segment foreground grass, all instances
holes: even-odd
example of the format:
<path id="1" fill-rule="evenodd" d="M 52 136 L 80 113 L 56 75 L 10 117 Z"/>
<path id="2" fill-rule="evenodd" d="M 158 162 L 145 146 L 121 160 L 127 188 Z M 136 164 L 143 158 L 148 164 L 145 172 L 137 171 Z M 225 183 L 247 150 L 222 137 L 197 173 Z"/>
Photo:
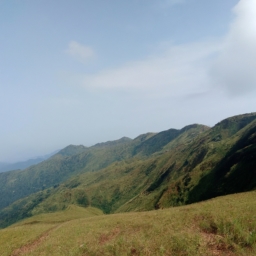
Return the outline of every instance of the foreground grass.
<path id="1" fill-rule="evenodd" d="M 86 218 L 103 214 L 101 210 L 92 207 L 84 208 L 73 205 L 70 205 L 67 209 L 61 212 L 50 213 L 46 214 L 41 214 L 24 220 L 13 225 L 8 228 L 0 230 L 0 256 L 15 255 L 19 255 L 22 253 L 14 251 L 20 248 L 25 248 L 31 246 L 38 241 L 42 241 L 41 237 L 45 238 L 49 236 L 51 231 L 59 227 L 63 223 L 67 223 L 71 220 L 82 218 Z"/>
<path id="2" fill-rule="evenodd" d="M 11 226 L 12 227 L 16 226 L 32 224 L 43 223 L 52 224 L 57 223 L 61 223 L 76 219 L 84 218 L 101 215 L 104 213 L 102 211 L 96 208 L 92 207 L 83 208 L 76 205 L 70 205 L 63 211 L 36 215 L 32 217 L 19 222 Z"/>
<path id="3" fill-rule="evenodd" d="M 54 215 L 35 216 L 15 226 L 0 230 L 0 255 L 107 255 L 256 255 L 256 205 L 255 201 L 256 191 L 213 199 L 206 202 L 185 206 L 149 212 L 103 215 L 76 219 L 65 221 L 53 223 Z"/>

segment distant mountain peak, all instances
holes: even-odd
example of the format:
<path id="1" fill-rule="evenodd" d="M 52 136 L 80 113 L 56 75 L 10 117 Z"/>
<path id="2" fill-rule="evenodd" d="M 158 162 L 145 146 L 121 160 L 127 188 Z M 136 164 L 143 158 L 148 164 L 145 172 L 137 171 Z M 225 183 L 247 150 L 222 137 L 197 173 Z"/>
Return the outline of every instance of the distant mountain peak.
<path id="1" fill-rule="evenodd" d="M 98 143 L 91 147 L 101 147 L 110 146 L 114 146 L 118 144 L 124 143 L 132 141 L 132 139 L 128 137 L 123 137 L 117 140 L 109 141 L 108 141 L 100 143 Z"/>
<path id="2" fill-rule="evenodd" d="M 254 113 L 250 113 L 239 115 L 233 116 L 225 119 L 219 122 L 213 127 L 212 132 L 213 133 L 217 133 L 220 131 L 222 131 L 224 137 L 228 137 L 233 135 L 250 123 L 256 119 L 256 112 L 252 112 Z M 224 129 L 226 131 L 225 134 L 223 133 Z"/>
<path id="3" fill-rule="evenodd" d="M 205 125 L 195 123 L 195 124 L 188 125 L 184 127 L 179 131 L 183 132 L 186 131 L 190 129 L 201 127 L 201 128 L 205 128 L 205 130 L 210 129 L 210 127 Z"/>
<path id="4" fill-rule="evenodd" d="M 70 156 L 81 153 L 85 151 L 86 151 L 87 147 L 86 147 L 82 145 L 72 145 L 72 144 L 64 148 L 57 153 L 57 155 L 68 156 Z"/>

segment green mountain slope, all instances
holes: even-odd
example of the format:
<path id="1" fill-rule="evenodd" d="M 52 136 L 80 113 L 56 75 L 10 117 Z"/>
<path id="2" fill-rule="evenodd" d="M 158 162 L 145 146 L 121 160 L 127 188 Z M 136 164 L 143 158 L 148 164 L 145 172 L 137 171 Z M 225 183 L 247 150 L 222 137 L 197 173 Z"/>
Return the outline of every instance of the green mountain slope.
<path id="1" fill-rule="evenodd" d="M 136 211 L 156 209 L 190 203 L 213 197 L 219 195 L 250 190 L 255 187 L 256 176 L 253 171 L 253 165 L 256 166 L 255 149 L 255 144 L 253 134 L 255 133 L 256 121 L 252 121 L 252 115 L 247 115 L 226 120 L 212 128 L 196 135 L 194 129 L 189 129 L 167 145 L 168 150 L 164 150 L 160 153 L 153 155 L 147 159 L 132 159 L 121 162 L 117 162 L 96 173 L 85 173 L 74 178 L 62 185 L 46 200 L 35 208 L 34 213 L 45 212 L 49 211 L 51 202 L 60 202 L 59 194 L 78 189 L 84 192 L 88 200 L 91 205 L 99 208 L 108 213 L 127 211 Z M 229 154 L 235 150 L 243 153 L 244 162 L 238 157 L 239 166 L 233 176 L 222 178 L 230 171 L 225 167 L 229 162 Z M 241 182 L 239 187 L 236 183 L 233 187 L 233 177 L 236 177 L 238 173 L 245 174 L 244 182 L 238 178 Z M 220 187 L 213 176 L 215 172 L 223 172 L 223 177 L 218 180 Z M 227 120 L 234 131 L 230 132 L 228 126 L 222 126 Z M 246 166 L 249 167 L 245 170 L 251 171 L 251 176 L 244 172 Z M 220 140 L 216 141 L 216 135 L 223 138 Z M 241 118 L 243 126 L 238 122 Z M 226 189 L 220 191 L 221 187 Z M 250 183 L 246 182 L 250 178 Z M 251 159 L 250 163 L 247 158 Z M 75 185 L 75 189 L 71 187 Z M 214 177 L 221 178 L 215 175 Z"/>
<path id="2" fill-rule="evenodd" d="M 1 189 L 0 208 L 1 209 L 7 206 L 11 203 L 23 197 L 52 186 L 58 186 L 59 183 L 63 182 L 79 172 L 94 171 L 100 169 L 121 158 L 126 158 L 124 150 L 126 147 L 127 141 L 121 140 L 114 143 L 106 148 L 105 144 L 92 147 L 90 149 L 83 146 L 75 146 L 71 145 L 65 148 L 46 161 L 22 171 L 13 171 L 0 174 L 0 185 Z"/>
<path id="3" fill-rule="evenodd" d="M 190 193 L 189 203 L 190 202 L 207 199 L 213 197 L 220 195 L 246 191 L 256 188 L 256 122 L 254 121 L 243 129 L 240 133 L 236 134 L 235 142 L 231 148 L 226 154 L 222 160 L 218 163 L 212 171 L 204 176 L 197 185 L 193 189 Z"/>
<path id="4" fill-rule="evenodd" d="M 79 154 L 86 152 L 88 148 L 82 145 L 77 146 L 75 145 L 70 145 L 66 147 L 58 152 L 56 155 L 67 156 L 71 156 Z"/>
<path id="5" fill-rule="evenodd" d="M 0 211 L 0 226 L 3 227 L 23 218 L 43 213 L 64 210 L 72 204 L 86 207 L 90 205 L 98 208 L 107 213 L 150 210 L 186 204 L 226 194 L 252 190 L 256 187 L 256 173 L 255 169 L 256 163 L 255 151 L 256 137 L 256 114 L 252 113 L 233 117 L 223 120 L 212 128 L 200 125 L 194 125 L 188 126 L 179 131 L 173 129 L 157 134 L 146 134 L 133 139 L 123 138 L 119 141 L 105 143 L 96 145 L 90 148 L 86 148 L 84 152 L 70 156 L 57 155 L 52 158 L 53 164 L 58 158 L 61 165 L 53 170 L 60 175 L 64 174 L 64 178 L 58 184 L 49 182 L 48 188 L 19 200 Z M 11 179 L 7 179 L 7 183 L 14 179 L 17 175 L 13 171 Z M 38 166 L 38 174 L 42 176 L 42 166 Z M 35 182 L 36 178 L 27 180 Z M 47 175 L 51 173 L 48 168 Z"/>
<path id="6" fill-rule="evenodd" d="M 143 152 L 134 149 L 141 144 L 157 135 L 158 134 L 144 134 L 133 140 L 125 137 L 115 141 L 97 144 L 89 148 L 82 146 L 75 146 L 71 145 L 65 148 L 49 159 L 37 165 L 31 167 L 23 171 L 13 171 L 0 174 L 0 191 L 1 195 L 0 200 L 0 210 L 6 207 L 11 203 L 19 199 L 42 190 L 49 188 L 53 186 L 57 187 L 60 183 L 64 182 L 73 176 L 82 173 L 93 171 L 97 171 L 108 166 L 114 162 L 128 159 L 141 152 L 140 157 L 143 157 Z M 174 139 L 174 136 L 173 136 L 165 140 L 164 145 Z M 197 129 L 199 133 L 202 131 L 202 127 L 198 125 Z"/>
<path id="7" fill-rule="evenodd" d="M 158 176 L 144 192 L 140 194 L 131 201 L 122 206 L 118 211 L 127 211 L 160 208 L 179 205 L 196 202 L 217 196 L 227 194 L 251 190 L 256 188 L 256 174 L 255 170 L 256 162 L 255 138 L 256 124 L 255 115 L 250 114 L 227 119 L 199 136 L 191 143 L 187 146 L 181 145 L 168 152 L 170 155 Z M 228 128 L 231 127 L 231 132 Z M 230 125 L 223 125 L 227 123 Z"/>
<path id="8" fill-rule="evenodd" d="M 144 141 L 140 144 L 134 149 L 136 155 L 137 154 L 150 155 L 156 152 L 160 151 L 169 143 L 173 141 L 180 135 L 189 130 L 195 129 L 195 135 L 197 135 L 197 129 L 199 128 L 201 132 L 209 129 L 209 127 L 196 124 L 195 124 L 184 127 L 180 130 L 174 129 L 170 129 L 166 131 L 163 131 L 155 135 Z M 190 136 L 191 138 L 191 134 L 190 132 Z"/>

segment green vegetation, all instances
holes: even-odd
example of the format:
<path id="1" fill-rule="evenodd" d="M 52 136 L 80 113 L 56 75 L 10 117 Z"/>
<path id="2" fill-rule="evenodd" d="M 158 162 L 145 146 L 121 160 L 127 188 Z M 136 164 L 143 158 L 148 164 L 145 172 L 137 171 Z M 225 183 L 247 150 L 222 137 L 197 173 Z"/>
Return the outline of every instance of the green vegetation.
<path id="1" fill-rule="evenodd" d="M 27 247 L 32 247 L 37 245 L 37 243 L 42 241 L 44 237 L 47 237 L 51 231 L 59 227 L 63 223 L 68 223 L 69 221 L 81 218 L 88 218 L 93 216 L 97 216 L 103 213 L 99 210 L 91 207 L 87 208 L 83 208 L 71 205 L 65 211 L 47 214 L 38 215 L 35 217 L 30 218 L 23 221 L 14 225 L 7 229 L 1 230 L 0 233 L 1 240 L 0 241 L 0 255 L 4 256 L 11 255 L 23 255 L 27 253 Z M 23 250 L 19 250 L 20 247 Z"/>
<path id="2" fill-rule="evenodd" d="M 0 227 L 5 229 L 0 230 L 0 255 L 172 255 L 256 255 L 256 219 L 254 215 L 256 209 L 255 198 L 256 192 L 234 194 L 240 192 L 251 191 L 256 188 L 256 112 L 229 118 L 222 121 L 212 128 L 197 124 L 184 127 L 180 130 L 172 129 L 158 133 L 149 133 L 141 135 L 133 140 L 125 137 L 118 140 L 97 144 L 89 148 L 70 145 L 46 161 L 22 171 L 13 171 L 0 174 Z M 232 194 L 196 204 L 190 204 L 226 194 Z"/>
<path id="3" fill-rule="evenodd" d="M 0 210 L 6 207 L 17 200 L 25 197 L 29 195 L 48 188 L 55 187 L 78 174 L 89 172 L 94 172 L 102 169 L 117 161 L 122 161 L 134 157 L 140 153 L 140 158 L 143 158 L 144 154 L 134 149 L 147 140 L 158 135 L 156 134 L 144 134 L 132 140 L 128 138 L 123 138 L 115 141 L 97 144 L 89 148 L 81 146 L 73 146 L 71 145 L 62 150 L 57 154 L 45 161 L 22 171 L 13 171 L 4 173 L 0 173 L 0 189 L 1 193 L 0 202 Z M 163 147 L 175 137 L 168 138 L 161 141 Z M 201 132 L 201 126 L 198 125 L 198 131 Z"/>
<path id="4" fill-rule="evenodd" d="M 85 218 L 89 217 L 102 215 L 103 213 L 102 211 L 96 208 L 92 207 L 86 207 L 86 208 L 70 204 L 65 210 L 52 213 L 43 214 L 39 214 L 35 216 L 31 217 L 12 225 L 11 227 L 15 227 L 23 225 L 27 225 L 44 223 L 51 224 L 61 223 L 76 219 Z"/>
<path id="5" fill-rule="evenodd" d="M 71 255 L 75 256 L 84 255 L 224 255 L 256 255 L 256 219 L 255 215 L 256 207 L 255 200 L 256 192 L 249 192 L 216 198 L 208 201 L 190 205 L 160 210 L 137 213 L 129 213 L 102 215 L 100 211 L 90 208 L 78 208 L 73 206 L 64 211 L 48 214 L 38 215 L 0 231 L 0 255 L 6 256 L 11 255 Z"/>
<path id="6" fill-rule="evenodd" d="M 222 195 L 253 190 L 256 186 L 256 113 L 227 118 L 212 128 L 201 125 L 190 125 L 178 131 L 173 129 L 156 134 L 149 133 L 141 135 L 133 140 L 126 138 L 111 142 L 101 143 L 89 148 L 81 146 L 70 146 L 64 149 L 47 161 L 22 172 L 9 172 L 0 177 L 3 186 L 1 190 L 6 197 L 0 199 L 7 204 L 16 199 L 16 191 L 20 191 L 19 195 L 20 199 L 0 210 L 0 227 L 5 227 L 25 218 L 39 214 L 64 210 L 73 205 L 85 207 L 90 206 L 101 209 L 105 213 L 115 213 L 159 209 L 182 205 L 200 201 Z M 46 188 L 34 193 L 33 189 L 38 190 L 43 181 L 47 183 Z M 30 194 L 25 197 L 26 193 Z"/>

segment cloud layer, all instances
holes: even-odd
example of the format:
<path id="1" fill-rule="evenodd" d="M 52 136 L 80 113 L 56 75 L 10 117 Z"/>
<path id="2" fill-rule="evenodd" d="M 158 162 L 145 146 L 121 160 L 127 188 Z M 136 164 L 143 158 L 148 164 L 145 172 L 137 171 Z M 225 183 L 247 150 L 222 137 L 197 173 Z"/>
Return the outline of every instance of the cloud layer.
<path id="1" fill-rule="evenodd" d="M 242 0 L 234 7 L 233 12 L 235 13 L 236 17 L 233 23 L 231 24 L 229 34 L 224 38 L 223 46 L 212 68 L 211 72 L 216 84 L 225 89 L 231 96 L 236 96 L 253 91 L 256 87 L 256 36 L 256 0 Z"/>
<path id="2" fill-rule="evenodd" d="M 151 56 L 144 60 L 129 63 L 119 68 L 107 70 L 91 75 L 84 75 L 81 82 L 83 87 L 91 89 L 120 90 L 133 92 L 154 93 L 155 96 L 163 93 L 164 95 L 168 92 L 168 96 L 180 96 L 193 93 L 202 93 L 207 87 L 207 80 L 206 67 L 211 59 L 212 54 L 219 50 L 219 45 L 215 42 L 203 42 L 205 43 L 200 43 L 178 46 L 169 46 L 161 55 Z"/>
<path id="3" fill-rule="evenodd" d="M 256 2 L 253 0 L 241 0 L 233 9 L 235 17 L 226 36 L 220 40 L 206 40 L 201 42 L 182 45 L 169 44 L 161 54 L 153 55 L 145 59 L 127 63 L 120 67 L 113 69 L 106 69 L 94 74 L 82 75 L 75 79 L 85 88 L 95 90 L 99 89 L 110 90 L 120 90 L 148 94 L 157 96 L 161 94 L 176 97 L 183 96 L 205 92 L 213 89 L 227 92 L 231 96 L 235 96 L 247 93 L 255 89 L 256 85 Z M 71 48 L 75 48 L 74 52 L 81 52 L 83 57 L 90 56 L 90 50 L 79 45 L 73 41 Z M 170 3 L 177 3 L 183 1 L 170 1 Z"/>

